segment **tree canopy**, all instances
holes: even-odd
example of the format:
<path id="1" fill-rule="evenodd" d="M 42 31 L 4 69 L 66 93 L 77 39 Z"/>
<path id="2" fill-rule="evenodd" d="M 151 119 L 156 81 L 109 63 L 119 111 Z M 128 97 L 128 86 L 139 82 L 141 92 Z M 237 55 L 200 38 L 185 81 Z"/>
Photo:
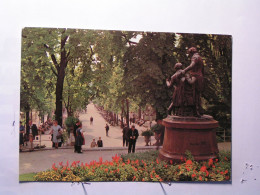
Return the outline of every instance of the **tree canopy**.
<path id="1" fill-rule="evenodd" d="M 232 37 L 227 35 L 193 34 L 149 32 L 112 31 L 73 29 L 43 28 L 24 28 L 22 34 L 22 57 L 21 80 L 21 111 L 27 111 L 35 109 L 45 114 L 55 109 L 55 118 L 62 124 L 62 108 L 66 108 L 69 115 L 73 115 L 76 110 L 84 107 L 92 100 L 103 106 L 106 110 L 126 116 L 130 105 L 130 109 L 144 108 L 149 104 L 156 110 L 157 120 L 167 117 L 167 108 L 171 101 L 172 89 L 168 89 L 165 83 L 167 78 L 174 74 L 174 64 L 180 62 L 186 66 L 190 65 L 190 60 L 186 55 L 187 49 L 193 46 L 197 48 L 204 60 L 206 87 L 203 95 L 203 108 L 217 119 L 223 128 L 230 128 L 231 110 L 231 76 L 232 54 Z"/>

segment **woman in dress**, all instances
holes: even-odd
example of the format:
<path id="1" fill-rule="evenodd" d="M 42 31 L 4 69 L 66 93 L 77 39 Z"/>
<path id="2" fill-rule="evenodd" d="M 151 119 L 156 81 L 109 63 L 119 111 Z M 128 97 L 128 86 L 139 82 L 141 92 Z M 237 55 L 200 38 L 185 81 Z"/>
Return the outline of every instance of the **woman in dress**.
<path id="1" fill-rule="evenodd" d="M 50 134 L 53 134 L 53 138 L 52 140 L 55 145 L 55 148 L 58 149 L 58 145 L 60 141 L 61 143 L 61 135 L 62 137 L 61 131 L 61 127 L 59 126 L 57 121 L 55 119 L 53 122 L 53 127 L 52 125 Z"/>

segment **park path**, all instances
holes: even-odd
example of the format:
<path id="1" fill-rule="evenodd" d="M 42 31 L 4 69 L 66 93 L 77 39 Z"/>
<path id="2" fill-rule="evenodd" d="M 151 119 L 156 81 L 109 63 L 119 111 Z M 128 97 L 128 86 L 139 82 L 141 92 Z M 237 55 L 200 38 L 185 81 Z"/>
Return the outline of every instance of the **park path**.
<path id="1" fill-rule="evenodd" d="M 87 107 L 87 112 L 85 113 L 84 111 L 79 114 L 79 118 L 82 122 L 83 126 L 83 131 L 85 138 L 86 144 L 82 147 L 85 148 L 89 148 L 92 141 L 94 139 L 97 141 L 100 136 L 103 141 L 103 146 L 106 147 L 121 147 L 123 146 L 122 133 L 122 129 L 118 126 L 110 126 L 109 132 L 109 136 L 107 137 L 106 135 L 105 126 L 107 122 L 105 120 L 96 108 L 93 103 L 90 103 Z M 144 128 L 137 125 L 136 126 L 136 127 L 139 131 L 139 137 L 137 141 L 136 146 L 145 146 L 144 136 L 141 136 L 141 132 Z M 90 123 L 90 119 L 91 115 L 94 118 L 92 126 Z M 152 143 L 156 142 L 152 138 Z"/>
<path id="2" fill-rule="evenodd" d="M 26 152 L 20 153 L 19 158 L 19 174 L 31 173 L 36 172 L 44 171 L 51 168 L 54 162 L 57 166 L 62 161 L 64 165 L 68 161 L 70 165 L 73 161 L 79 161 L 85 163 L 89 163 L 94 160 L 99 161 L 100 156 L 105 162 L 106 160 L 111 161 L 113 156 L 117 155 L 126 154 L 128 150 L 122 150 L 100 151 L 85 151 L 81 154 L 76 153 L 75 154 L 73 149 L 59 149 L 61 148 L 54 150 L 46 150 L 31 152 Z"/>

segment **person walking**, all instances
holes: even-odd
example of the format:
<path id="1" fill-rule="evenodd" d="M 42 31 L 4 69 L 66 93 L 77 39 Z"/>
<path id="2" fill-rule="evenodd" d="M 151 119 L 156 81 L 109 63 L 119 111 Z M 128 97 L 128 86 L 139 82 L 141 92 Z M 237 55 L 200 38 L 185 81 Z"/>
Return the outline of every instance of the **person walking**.
<path id="1" fill-rule="evenodd" d="M 61 142 L 62 133 L 60 125 L 59 126 L 57 120 L 54 120 L 53 123 L 53 127 L 52 125 L 50 134 L 53 134 L 53 136 L 52 140 L 54 144 L 56 149 L 58 149 L 59 143 L 60 142 Z"/>
<path id="2" fill-rule="evenodd" d="M 133 125 L 132 125 L 130 130 L 128 132 L 129 144 L 128 149 L 128 153 L 135 153 L 135 149 L 136 141 L 139 135 L 138 130 L 134 128 L 136 127 Z"/>
<path id="3" fill-rule="evenodd" d="M 106 131 L 106 136 L 108 136 L 109 127 L 107 123 L 105 127 Z"/>
<path id="4" fill-rule="evenodd" d="M 128 133 L 129 129 L 126 124 L 124 124 L 123 131 L 122 130 L 123 136 L 123 147 L 126 146 L 127 148 L 128 144 Z"/>
<path id="5" fill-rule="evenodd" d="M 93 125 L 93 117 L 91 115 L 90 120 L 90 125 Z"/>
<path id="6" fill-rule="evenodd" d="M 82 146 L 84 142 L 84 136 L 82 130 L 82 124 L 80 121 L 78 124 L 79 126 L 77 130 L 76 131 L 76 135 L 75 144 L 76 152 L 78 153 L 82 153 Z"/>

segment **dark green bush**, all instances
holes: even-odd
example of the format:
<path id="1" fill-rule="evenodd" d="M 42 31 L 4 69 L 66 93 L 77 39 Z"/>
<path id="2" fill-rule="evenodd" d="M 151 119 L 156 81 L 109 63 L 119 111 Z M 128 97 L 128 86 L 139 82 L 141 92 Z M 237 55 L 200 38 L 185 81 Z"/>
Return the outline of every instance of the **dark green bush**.
<path id="1" fill-rule="evenodd" d="M 70 116 L 66 118 L 65 123 L 66 127 L 69 128 L 74 126 L 78 119 L 72 116 Z"/>
<path id="2" fill-rule="evenodd" d="M 147 130 L 145 131 L 144 131 L 140 134 L 143 136 L 153 136 L 154 134 L 151 130 Z"/>
<path id="3" fill-rule="evenodd" d="M 155 133 L 161 133 L 163 131 L 164 127 L 165 126 L 158 124 L 156 124 L 151 127 L 151 131 L 153 131 Z"/>
<path id="4" fill-rule="evenodd" d="M 151 161 L 155 161 L 158 157 L 159 152 L 157 151 L 145 151 L 147 152 L 134 153 L 130 153 L 125 155 L 121 155 L 121 157 L 124 163 L 125 162 L 127 161 L 127 159 L 132 160 L 137 160 L 141 161 L 142 160 Z"/>

